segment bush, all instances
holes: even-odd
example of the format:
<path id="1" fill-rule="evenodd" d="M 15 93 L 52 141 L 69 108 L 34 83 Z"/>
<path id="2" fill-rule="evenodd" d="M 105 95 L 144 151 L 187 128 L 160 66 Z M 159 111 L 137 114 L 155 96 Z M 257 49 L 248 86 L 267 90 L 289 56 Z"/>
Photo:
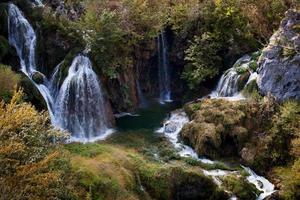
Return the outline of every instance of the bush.
<path id="1" fill-rule="evenodd" d="M 74 189 L 71 183 L 74 178 L 68 174 L 69 164 L 63 154 L 58 148 L 60 143 L 65 140 L 67 135 L 51 128 L 49 117 L 45 112 L 39 113 L 29 104 L 22 102 L 22 91 L 16 91 L 13 96 L 9 104 L 0 101 L 0 191 L 1 195 L 0 199 L 71 199 L 76 197 L 78 190 Z"/>
<path id="2" fill-rule="evenodd" d="M 9 102 L 13 94 L 14 90 L 17 86 L 18 82 L 19 84 L 20 77 L 11 70 L 9 66 L 1 65 L 0 63 L 0 100 L 2 100 L 5 102 Z"/>
<path id="3" fill-rule="evenodd" d="M 188 83 L 190 89 L 194 89 L 201 83 L 207 79 L 212 78 L 217 75 L 221 66 L 221 57 L 217 54 L 220 47 L 213 35 L 209 33 L 206 33 L 199 37 L 196 36 L 190 46 L 185 52 L 186 53 L 185 60 L 187 61 L 187 65 L 186 65 L 183 73 L 183 77 Z"/>

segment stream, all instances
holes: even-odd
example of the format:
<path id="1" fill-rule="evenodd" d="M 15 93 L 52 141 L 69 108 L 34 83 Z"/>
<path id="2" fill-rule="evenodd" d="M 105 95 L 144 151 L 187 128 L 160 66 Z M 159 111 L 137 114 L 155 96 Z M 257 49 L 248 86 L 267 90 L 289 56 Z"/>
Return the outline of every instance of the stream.
<path id="1" fill-rule="evenodd" d="M 193 159 L 208 165 L 213 165 L 221 162 L 208 159 L 204 157 L 199 157 L 195 151 L 191 147 L 184 144 L 179 140 L 179 135 L 184 125 L 190 122 L 189 118 L 183 110 L 177 108 L 180 108 L 180 104 L 176 102 L 162 105 L 156 101 L 152 101 L 149 106 L 150 107 L 140 109 L 137 113 L 123 113 L 117 114 L 117 134 L 125 134 L 128 132 L 142 132 L 153 138 L 163 135 L 173 146 L 181 157 L 190 157 Z M 222 184 L 221 178 L 228 175 L 233 174 L 240 175 L 243 170 L 249 175 L 245 178 L 251 183 L 261 192 L 257 199 L 258 200 L 262 200 L 275 192 L 274 185 L 265 178 L 256 174 L 250 167 L 241 166 L 241 171 L 232 171 L 219 169 L 209 170 L 202 169 L 203 174 L 211 177 L 216 184 L 220 187 Z M 230 199 L 237 199 L 234 194 Z"/>

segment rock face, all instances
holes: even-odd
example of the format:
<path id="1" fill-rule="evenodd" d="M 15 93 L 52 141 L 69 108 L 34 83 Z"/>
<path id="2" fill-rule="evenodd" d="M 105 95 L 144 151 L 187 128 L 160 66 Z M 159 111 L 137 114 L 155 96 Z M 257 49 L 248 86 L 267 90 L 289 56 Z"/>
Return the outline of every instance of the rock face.
<path id="1" fill-rule="evenodd" d="M 259 75 L 257 81 L 260 91 L 264 94 L 270 93 L 275 96 L 277 100 L 282 101 L 286 99 L 295 99 L 300 100 L 300 31 L 300 12 L 295 10 L 290 10 L 286 12 L 286 16 L 281 23 L 279 30 L 271 37 L 269 45 L 264 49 L 261 56 L 259 60 Z"/>

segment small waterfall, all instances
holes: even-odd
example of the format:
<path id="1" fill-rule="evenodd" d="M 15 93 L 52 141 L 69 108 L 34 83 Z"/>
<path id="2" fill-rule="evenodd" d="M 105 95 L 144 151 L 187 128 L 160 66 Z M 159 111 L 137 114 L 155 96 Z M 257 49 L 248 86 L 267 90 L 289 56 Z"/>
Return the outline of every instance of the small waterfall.
<path id="1" fill-rule="evenodd" d="M 140 75 L 140 73 L 139 69 L 140 63 L 136 66 L 136 72 L 138 75 L 138 77 L 136 79 L 136 88 L 138 96 L 139 101 L 139 105 L 142 109 L 143 108 L 147 106 L 147 103 L 145 97 L 141 88 L 139 79 Z"/>
<path id="2" fill-rule="evenodd" d="M 170 69 L 168 54 L 168 47 L 167 40 L 165 32 L 161 32 L 158 38 L 158 66 L 159 80 L 160 98 L 160 102 L 164 103 L 165 102 L 171 102 L 171 90 Z"/>
<path id="3" fill-rule="evenodd" d="M 239 100 L 244 99 L 244 97 L 239 90 L 238 83 L 242 75 L 238 72 L 239 70 L 243 71 L 247 71 L 250 72 L 250 75 L 247 82 L 246 82 L 244 87 L 248 84 L 253 80 L 257 79 L 257 73 L 252 71 L 250 68 L 250 63 L 252 62 L 252 58 L 248 55 L 246 55 L 241 58 L 237 60 L 233 67 L 229 69 L 223 74 L 218 83 L 216 90 L 215 90 L 209 95 L 213 98 L 225 98 L 229 100 Z"/>
<path id="4" fill-rule="evenodd" d="M 91 62 L 87 57 L 79 55 L 74 59 L 67 76 L 62 85 L 56 100 L 55 115 L 56 125 L 73 133 L 73 136 L 77 138 L 93 138 L 103 134 L 108 130 L 108 121 L 106 114 L 105 104 L 101 86 L 96 74 L 92 69 Z"/>
<path id="5" fill-rule="evenodd" d="M 218 84 L 216 91 L 217 95 L 223 97 L 228 97 L 236 95 L 238 92 L 238 87 L 237 83 L 240 76 L 236 71 L 235 68 L 231 68 L 225 72 L 222 76 Z"/>
<path id="6" fill-rule="evenodd" d="M 147 103 L 143 93 L 140 86 L 139 80 L 136 80 L 136 84 L 137 90 L 139 101 L 139 105 L 142 109 L 143 108 L 147 106 Z"/>
<path id="7" fill-rule="evenodd" d="M 72 139 L 78 141 L 92 141 L 96 139 L 101 139 L 111 132 L 108 128 L 108 121 L 103 94 L 100 82 L 92 68 L 91 63 L 88 57 L 80 55 L 75 57 L 66 78 L 63 82 L 61 88 L 59 85 L 60 81 L 59 72 L 61 67 L 61 63 L 56 67 L 49 81 L 42 73 L 37 71 L 35 57 L 36 36 L 32 27 L 15 4 L 9 4 L 8 10 L 9 14 L 8 16 L 9 42 L 15 48 L 20 59 L 21 70 L 32 82 L 38 89 L 46 101 L 52 124 L 62 129 L 72 132 Z M 36 72 L 43 77 L 43 82 L 38 84 L 32 78 Z"/>

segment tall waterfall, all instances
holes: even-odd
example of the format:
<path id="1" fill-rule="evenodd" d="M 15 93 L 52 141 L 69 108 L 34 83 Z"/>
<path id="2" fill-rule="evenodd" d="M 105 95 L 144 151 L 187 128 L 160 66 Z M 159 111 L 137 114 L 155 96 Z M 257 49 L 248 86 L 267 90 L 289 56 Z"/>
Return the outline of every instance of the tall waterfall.
<path id="1" fill-rule="evenodd" d="M 46 101 L 51 118 L 52 123 L 61 129 L 71 131 L 73 140 L 86 141 L 90 141 L 105 136 L 109 131 L 108 127 L 109 121 L 107 117 L 107 112 L 105 106 L 105 102 L 100 82 L 92 68 L 91 62 L 88 57 L 81 55 L 76 56 L 73 61 L 67 76 L 60 87 L 57 80 L 61 64 L 56 67 L 52 76 L 49 80 L 40 72 L 37 72 L 35 56 L 36 36 L 32 27 L 18 8 L 14 4 L 9 4 L 8 26 L 9 32 L 9 43 L 15 48 L 20 59 L 21 70 L 32 82 L 38 89 Z M 44 79 L 43 83 L 38 84 L 33 81 L 32 76 L 36 73 L 40 74 Z"/>
<path id="2" fill-rule="evenodd" d="M 166 36 L 165 32 L 161 32 L 158 38 L 158 68 L 160 96 L 160 102 L 165 103 L 163 102 L 168 102 L 172 101 L 171 98 L 171 84 L 170 75 L 171 71 L 169 63 L 168 52 L 168 45 Z"/>

